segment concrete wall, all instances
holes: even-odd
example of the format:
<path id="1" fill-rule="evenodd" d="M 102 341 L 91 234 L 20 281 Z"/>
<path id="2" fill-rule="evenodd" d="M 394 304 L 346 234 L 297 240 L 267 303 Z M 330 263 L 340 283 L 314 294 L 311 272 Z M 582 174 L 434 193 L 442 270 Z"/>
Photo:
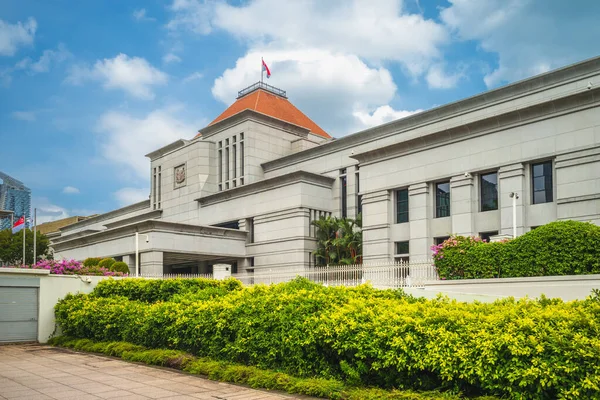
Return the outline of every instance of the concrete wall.
<path id="1" fill-rule="evenodd" d="M 427 282 L 424 289 L 413 289 L 411 293 L 417 295 L 421 290 L 424 296 L 431 296 L 438 293 L 446 294 L 451 297 L 455 295 L 468 295 L 496 297 L 537 298 L 543 295 L 549 298 L 559 298 L 565 301 L 578 300 L 584 300 L 591 294 L 593 289 L 600 289 L 600 275 L 579 275 L 577 276 L 562 276 L 515 278 L 483 279 L 456 280 L 446 281 Z"/>

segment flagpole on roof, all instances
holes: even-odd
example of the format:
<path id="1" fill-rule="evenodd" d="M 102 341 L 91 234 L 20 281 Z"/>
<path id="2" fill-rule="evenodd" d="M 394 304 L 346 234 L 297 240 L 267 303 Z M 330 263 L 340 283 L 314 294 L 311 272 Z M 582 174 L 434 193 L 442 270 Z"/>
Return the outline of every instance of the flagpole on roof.
<path id="1" fill-rule="evenodd" d="M 262 57 L 261 58 L 261 85 L 263 82 L 264 69 L 263 65 L 264 61 Z"/>

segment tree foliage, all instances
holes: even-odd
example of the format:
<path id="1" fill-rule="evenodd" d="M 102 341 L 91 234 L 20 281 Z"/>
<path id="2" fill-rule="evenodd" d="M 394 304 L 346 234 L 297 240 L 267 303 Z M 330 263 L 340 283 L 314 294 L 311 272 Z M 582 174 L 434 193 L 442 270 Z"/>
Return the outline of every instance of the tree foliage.
<path id="1" fill-rule="evenodd" d="M 25 262 L 23 263 L 23 231 L 19 232 L 13 235 L 10 229 L 0 231 L 0 263 L 11 265 L 21 264 L 32 264 L 42 259 L 52 259 L 53 254 L 49 244 L 49 239 L 43 234 L 37 231 L 36 240 L 37 244 L 36 253 L 36 261 L 33 260 L 33 231 L 26 228 L 25 237 L 26 250 L 25 255 Z"/>
<path id="2" fill-rule="evenodd" d="M 317 249 L 315 253 L 318 265 L 341 264 L 353 264 L 362 262 L 362 217 L 360 213 L 356 219 L 329 217 L 323 217 L 312 222 L 316 229 L 317 243 Z"/>

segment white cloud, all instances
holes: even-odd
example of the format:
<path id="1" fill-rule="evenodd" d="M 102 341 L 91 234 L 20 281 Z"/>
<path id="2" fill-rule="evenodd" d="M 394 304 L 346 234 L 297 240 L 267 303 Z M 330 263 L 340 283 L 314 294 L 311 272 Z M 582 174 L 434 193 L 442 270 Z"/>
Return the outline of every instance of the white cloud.
<path id="1" fill-rule="evenodd" d="M 460 71 L 452 73 L 448 73 L 445 69 L 444 65 L 440 64 L 433 64 L 429 69 L 426 76 L 426 80 L 430 88 L 437 89 L 448 89 L 453 88 L 457 86 L 458 82 L 466 77 L 463 71 Z"/>
<path id="2" fill-rule="evenodd" d="M 357 129 L 365 129 L 410 116 L 423 111 L 420 109 L 412 111 L 400 110 L 395 110 L 387 104 L 379 107 L 372 112 L 362 110 L 358 110 L 353 113 L 353 116 L 358 120 Z"/>
<path id="3" fill-rule="evenodd" d="M 104 89 L 121 89 L 133 96 L 142 99 L 154 99 L 154 94 L 151 89 L 152 86 L 165 84 L 168 79 L 167 74 L 155 68 L 143 58 L 135 57 L 130 57 L 122 53 L 111 59 L 98 60 L 93 67 L 80 66 L 76 66 L 72 68 L 66 82 L 73 84 L 80 84 L 87 80 L 93 80 L 102 81 Z"/>
<path id="4" fill-rule="evenodd" d="M 0 19 L 0 55 L 9 56 L 13 56 L 19 47 L 33 44 L 34 37 L 37 27 L 37 23 L 35 19 L 30 17 L 25 23 L 19 21 L 15 24 L 11 24 Z"/>
<path id="5" fill-rule="evenodd" d="M 196 80 L 201 79 L 205 76 L 201 73 L 199 72 L 195 72 L 185 77 L 182 81 L 183 83 L 187 83 Z"/>
<path id="6" fill-rule="evenodd" d="M 265 58 L 273 75 L 268 83 L 286 89 L 292 102 L 325 130 L 337 134 L 347 134 L 349 129 L 353 128 L 354 119 L 351 111 L 358 109 L 372 109 L 386 104 L 392 100 L 397 90 L 389 71 L 383 67 L 375 68 L 369 67 L 355 55 L 333 53 L 326 50 L 316 49 L 286 50 L 256 49 L 238 59 L 234 68 L 226 70 L 221 77 L 216 79 L 212 91 L 215 97 L 227 104 L 234 102 L 239 89 L 256 82 L 261 55 Z"/>
<path id="7" fill-rule="evenodd" d="M 133 14 L 132 14 L 134 19 L 138 21 L 154 21 L 157 19 L 152 17 L 147 16 L 147 12 L 145 8 L 141 8 L 143 9 L 134 10 Z"/>
<path id="8" fill-rule="evenodd" d="M 493 0 L 483 1 L 461 0 L 450 0 L 451 5 L 441 11 L 440 17 L 447 26 L 452 29 L 458 40 L 475 41 L 483 51 L 497 54 L 499 65 L 485 76 L 484 81 L 488 87 L 493 87 L 534 75 L 590 57 L 596 56 L 598 52 L 589 40 L 600 36 L 600 25 L 597 20 L 600 10 L 600 2 L 587 2 L 583 7 L 561 0 Z"/>
<path id="9" fill-rule="evenodd" d="M 211 32 L 211 21 L 214 11 L 214 2 L 210 1 L 209 2 L 193 0 L 174 0 L 170 8 L 174 15 L 172 19 L 167 23 L 167 28 L 173 31 L 182 29 L 191 31 L 200 34 L 207 34 Z"/>
<path id="10" fill-rule="evenodd" d="M 117 201 L 121 207 L 129 205 L 145 200 L 149 198 L 150 188 L 139 188 L 125 187 L 113 193 L 114 197 Z"/>
<path id="11" fill-rule="evenodd" d="M 70 216 L 68 210 L 63 207 L 54 204 L 48 199 L 44 197 L 36 198 L 34 197 L 32 200 L 32 208 L 37 208 L 37 215 L 36 219 L 38 225 L 44 223 L 59 220 Z"/>
<path id="12" fill-rule="evenodd" d="M 77 188 L 72 186 L 67 186 L 63 188 L 62 193 L 67 194 L 79 194 L 80 192 L 81 191 Z"/>
<path id="13" fill-rule="evenodd" d="M 96 128 L 100 134 L 101 150 L 102 155 L 109 163 L 118 167 L 126 167 L 125 171 L 132 170 L 134 174 L 133 178 L 146 182 L 149 178 L 149 161 L 144 155 L 165 145 L 182 138 L 188 139 L 195 135 L 200 124 L 194 124 L 179 116 L 177 107 L 155 110 L 141 117 L 118 111 L 108 111 L 101 116 Z"/>
<path id="14" fill-rule="evenodd" d="M 162 59 L 164 63 L 171 63 L 176 62 L 178 63 L 182 61 L 180 57 L 172 53 L 169 53 L 164 56 L 163 57 Z"/>
<path id="15" fill-rule="evenodd" d="M 221 2 L 207 2 L 196 0 L 175 0 L 171 8 L 175 15 L 168 25 L 172 29 L 185 29 L 202 34 L 209 34 L 214 28 L 222 29 L 254 45 L 275 44 L 279 48 L 315 48 L 354 55 L 370 61 L 392 60 L 399 63 L 414 76 L 425 72 L 431 60 L 441 57 L 440 47 L 448 41 L 449 36 L 444 26 L 419 14 L 411 14 L 404 8 L 402 0 L 378 0 L 375 4 L 367 0 L 335 0 L 328 1 L 310 0 L 299 2 L 272 0 L 255 0 L 236 6 Z"/>
<path id="16" fill-rule="evenodd" d="M 11 113 L 11 115 L 14 119 L 31 122 L 36 120 L 36 116 L 35 112 L 31 111 L 15 111 Z"/>
<path id="17" fill-rule="evenodd" d="M 28 57 L 23 59 L 15 65 L 15 70 L 26 70 L 32 74 L 49 72 L 51 65 L 61 63 L 72 57 L 72 55 L 63 43 L 60 43 L 55 50 L 48 49 L 43 52 L 38 61 L 34 62 Z"/>

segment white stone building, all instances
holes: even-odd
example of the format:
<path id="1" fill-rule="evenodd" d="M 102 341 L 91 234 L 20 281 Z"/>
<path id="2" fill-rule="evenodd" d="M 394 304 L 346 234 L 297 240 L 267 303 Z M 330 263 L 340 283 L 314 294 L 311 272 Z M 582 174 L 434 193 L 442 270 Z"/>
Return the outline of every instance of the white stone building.
<path id="1" fill-rule="evenodd" d="M 182 139 L 148 154 L 151 161 L 150 176 L 152 190 L 148 200 L 65 227 L 52 239 L 56 257 L 83 259 L 94 255 L 121 258 L 134 268 L 135 232 L 140 234 L 141 273 L 209 272 L 213 263 L 232 263 L 239 272 L 278 268 L 314 267 L 315 234 L 310 222 L 324 215 L 354 217 L 362 208 L 364 262 L 386 261 L 404 257 L 428 257 L 431 245 L 454 233 L 472 235 L 512 234 L 513 208 L 509 193 L 517 193 L 517 234 L 521 234 L 543 224 L 563 218 L 600 223 L 600 58 L 595 58 L 335 140 L 287 101 L 284 91 L 259 83 L 241 91 L 236 102 L 191 140 Z"/>

